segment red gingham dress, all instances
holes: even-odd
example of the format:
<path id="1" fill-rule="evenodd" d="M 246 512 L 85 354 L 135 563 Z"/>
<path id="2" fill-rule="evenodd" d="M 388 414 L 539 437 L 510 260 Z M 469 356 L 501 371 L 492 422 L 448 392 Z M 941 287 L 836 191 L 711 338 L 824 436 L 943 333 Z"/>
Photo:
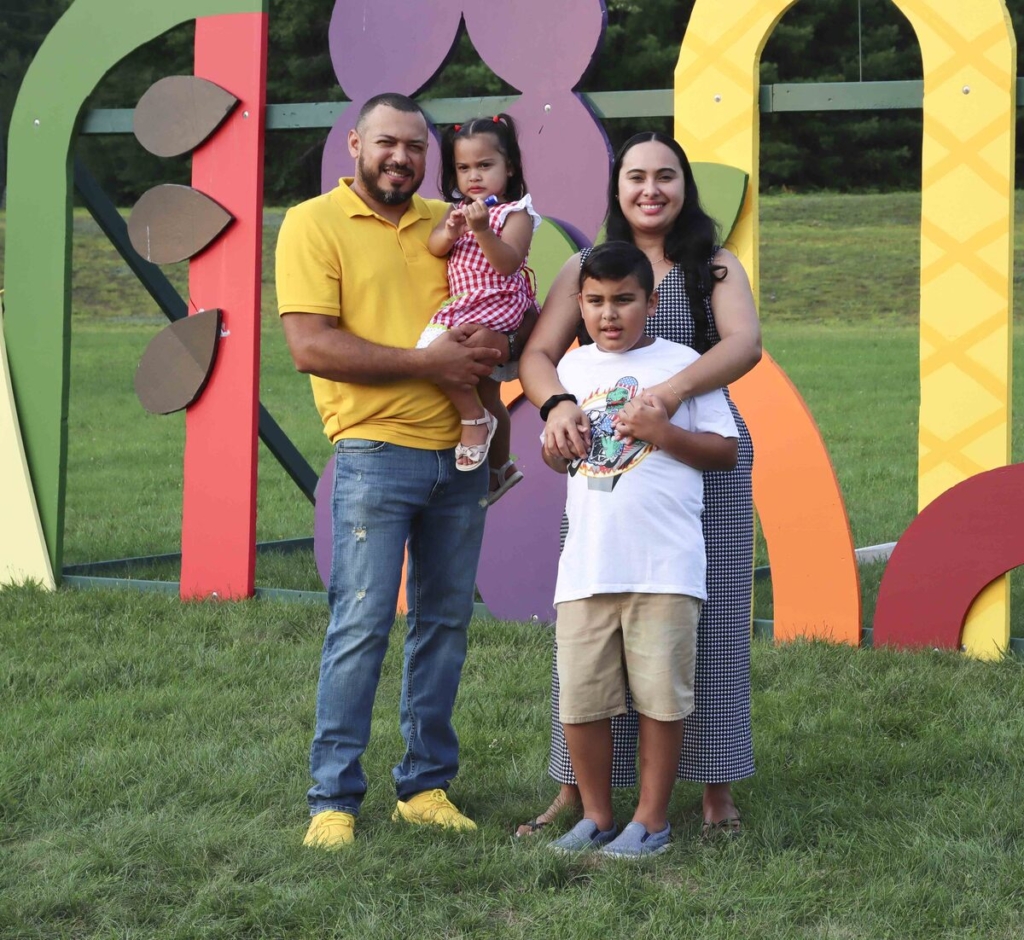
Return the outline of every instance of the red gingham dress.
<path id="1" fill-rule="evenodd" d="M 513 275 L 502 275 L 496 272 L 487 260 L 472 231 L 468 231 L 455 242 L 449 255 L 447 269 L 451 299 L 433 316 L 431 323 L 450 327 L 467 322 L 480 323 L 497 332 L 509 332 L 519 328 L 526 310 L 536 304 L 536 294 L 531 271 L 525 261 Z M 528 194 L 521 199 L 489 208 L 489 228 L 500 236 L 507 216 L 514 211 L 527 211 L 531 217 L 535 231 L 542 220 L 533 208 L 531 198 Z"/>

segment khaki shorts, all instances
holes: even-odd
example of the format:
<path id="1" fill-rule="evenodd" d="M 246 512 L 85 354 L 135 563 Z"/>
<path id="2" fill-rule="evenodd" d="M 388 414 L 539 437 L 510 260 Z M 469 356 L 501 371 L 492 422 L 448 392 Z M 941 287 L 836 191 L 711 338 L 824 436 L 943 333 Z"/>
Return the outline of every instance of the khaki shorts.
<path id="1" fill-rule="evenodd" d="M 562 723 L 580 724 L 626 713 L 626 690 L 628 682 L 636 712 L 658 721 L 675 721 L 685 717 L 694 710 L 694 679 L 697 624 L 701 608 L 700 600 L 686 595 L 666 594 L 619 593 L 599 595 L 558 604 L 556 621 L 557 665 L 560 688 L 559 707 Z"/>

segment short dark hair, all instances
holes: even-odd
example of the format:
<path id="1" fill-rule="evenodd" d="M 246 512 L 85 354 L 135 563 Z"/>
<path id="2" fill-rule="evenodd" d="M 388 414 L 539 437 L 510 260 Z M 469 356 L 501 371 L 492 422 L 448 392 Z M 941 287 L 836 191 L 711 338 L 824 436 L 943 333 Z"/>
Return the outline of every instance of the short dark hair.
<path id="1" fill-rule="evenodd" d="M 590 279 L 601 281 L 620 281 L 630 276 L 634 276 L 648 299 L 654 291 L 654 272 L 650 261 L 644 252 L 631 243 L 623 241 L 610 241 L 592 249 L 580 265 L 579 289 L 582 293 L 585 280 Z"/>
<path id="2" fill-rule="evenodd" d="M 367 116 L 378 107 L 384 106 L 407 113 L 418 113 L 426 119 L 425 115 L 421 107 L 409 97 L 396 93 L 382 93 L 368 99 L 360 109 L 357 118 L 355 125 L 357 131 L 361 132 L 365 123 Z"/>
<path id="3" fill-rule="evenodd" d="M 512 201 L 523 198 L 528 191 L 525 179 L 516 123 L 510 115 L 502 113 L 491 117 L 471 119 L 464 124 L 452 125 L 441 137 L 441 166 L 439 176 L 439 187 L 443 199 L 449 202 L 458 202 L 464 197 L 458 190 L 454 151 L 455 141 L 483 134 L 493 135 L 496 139 L 498 149 L 505 158 L 511 171 L 505 190 L 506 197 Z"/>

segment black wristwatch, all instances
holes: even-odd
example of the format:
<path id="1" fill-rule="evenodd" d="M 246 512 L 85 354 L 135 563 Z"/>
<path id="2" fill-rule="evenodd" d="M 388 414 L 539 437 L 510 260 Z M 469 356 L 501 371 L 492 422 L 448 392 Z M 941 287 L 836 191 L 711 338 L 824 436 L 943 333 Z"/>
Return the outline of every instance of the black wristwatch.
<path id="1" fill-rule="evenodd" d="M 508 362 L 518 361 L 522 351 L 519 347 L 519 343 L 516 331 L 505 333 L 508 343 L 509 349 Z"/>
<path id="2" fill-rule="evenodd" d="M 551 410 L 561 402 L 568 401 L 578 404 L 577 396 L 567 393 L 552 395 L 539 407 L 539 413 L 542 421 L 546 421 Z"/>

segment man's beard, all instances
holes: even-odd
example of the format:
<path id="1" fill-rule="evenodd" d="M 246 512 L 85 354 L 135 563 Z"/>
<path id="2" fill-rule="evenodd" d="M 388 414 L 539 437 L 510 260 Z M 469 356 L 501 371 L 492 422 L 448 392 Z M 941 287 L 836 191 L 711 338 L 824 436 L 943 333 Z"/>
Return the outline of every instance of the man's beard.
<path id="1" fill-rule="evenodd" d="M 419 187 L 419 181 L 409 190 L 384 189 L 376 182 L 380 175 L 388 169 L 397 169 L 410 172 L 410 180 L 415 181 L 415 173 L 407 166 L 395 163 L 382 164 L 376 176 L 371 176 L 361 155 L 357 163 L 357 170 L 360 183 L 366 193 L 374 200 L 385 205 L 400 205 L 409 201 L 414 193 Z"/>

